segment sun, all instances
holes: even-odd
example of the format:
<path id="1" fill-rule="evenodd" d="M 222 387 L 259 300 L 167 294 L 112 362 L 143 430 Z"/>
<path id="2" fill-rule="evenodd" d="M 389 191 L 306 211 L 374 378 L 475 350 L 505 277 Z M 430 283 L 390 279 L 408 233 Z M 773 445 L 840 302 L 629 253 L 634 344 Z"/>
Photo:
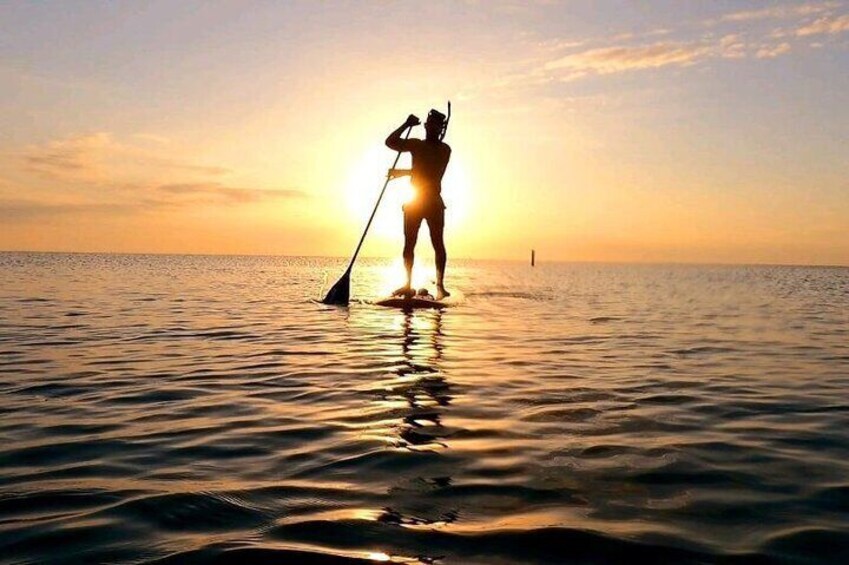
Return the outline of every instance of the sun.
<path id="1" fill-rule="evenodd" d="M 442 182 L 442 194 L 446 207 L 446 238 L 451 238 L 452 232 L 456 232 L 456 228 L 468 220 L 470 205 L 473 199 L 473 192 L 474 185 L 471 181 L 468 169 L 461 155 L 452 155 Z"/>
<path id="2" fill-rule="evenodd" d="M 374 208 L 393 158 L 393 154 L 382 145 L 369 148 L 353 161 L 345 178 L 344 189 L 346 205 L 352 222 L 364 227 Z M 379 239 L 392 239 L 402 233 L 401 206 L 413 197 L 414 193 L 408 177 L 390 180 L 369 232 L 370 236 Z M 410 168 L 410 155 L 402 155 L 398 164 L 398 168 Z"/>
<path id="3" fill-rule="evenodd" d="M 384 182 L 394 155 L 381 145 L 371 147 L 361 153 L 359 157 L 352 162 L 345 177 L 344 190 L 347 207 L 353 218 L 365 222 L 371 213 Z M 452 157 L 442 183 L 442 194 L 449 211 L 446 220 L 460 221 L 466 217 L 469 199 L 467 171 L 461 159 Z M 412 199 L 416 193 L 407 176 L 390 180 L 373 225 L 374 232 L 384 235 L 397 233 L 399 222 L 396 214 L 381 214 L 385 209 L 399 210 L 402 205 Z M 402 154 L 397 167 L 406 169 L 411 166 L 409 154 Z"/>

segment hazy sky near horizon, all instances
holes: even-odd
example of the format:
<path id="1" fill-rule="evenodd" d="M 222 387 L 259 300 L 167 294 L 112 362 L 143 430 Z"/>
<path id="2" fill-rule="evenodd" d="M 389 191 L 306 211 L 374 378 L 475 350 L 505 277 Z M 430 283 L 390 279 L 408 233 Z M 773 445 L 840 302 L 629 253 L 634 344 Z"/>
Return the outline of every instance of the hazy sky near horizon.
<path id="1" fill-rule="evenodd" d="M 35 250 L 349 255 L 355 245 L 393 156 L 382 141 L 411 111 L 421 116 L 452 101 L 454 113 L 446 141 L 454 148 L 443 190 L 448 209 L 447 243 L 450 257 L 524 258 L 533 246 L 541 259 L 580 260 L 849 264 L 849 0 L 814 2 L 721 1 L 501 1 L 433 2 L 2 2 L 0 16 L 0 250 Z M 399 189 L 392 187 L 363 252 L 369 255 L 397 255 L 402 243 Z M 424 230 L 418 246 L 427 252 Z"/>

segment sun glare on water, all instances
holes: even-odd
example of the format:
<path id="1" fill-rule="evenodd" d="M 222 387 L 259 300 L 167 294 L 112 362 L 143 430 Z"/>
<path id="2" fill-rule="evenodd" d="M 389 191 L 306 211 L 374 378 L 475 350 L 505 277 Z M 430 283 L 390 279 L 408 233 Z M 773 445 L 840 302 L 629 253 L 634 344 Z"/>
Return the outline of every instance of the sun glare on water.
<path id="1" fill-rule="evenodd" d="M 404 263 L 399 251 L 399 256 L 393 259 L 390 264 L 380 267 L 375 277 L 374 292 L 375 296 L 387 296 L 404 282 L 405 274 Z M 416 289 L 427 288 L 431 293 L 435 293 L 435 285 L 436 273 L 432 253 L 417 252 L 413 271 L 412 286 Z M 428 243 L 420 241 L 422 252 Z"/>

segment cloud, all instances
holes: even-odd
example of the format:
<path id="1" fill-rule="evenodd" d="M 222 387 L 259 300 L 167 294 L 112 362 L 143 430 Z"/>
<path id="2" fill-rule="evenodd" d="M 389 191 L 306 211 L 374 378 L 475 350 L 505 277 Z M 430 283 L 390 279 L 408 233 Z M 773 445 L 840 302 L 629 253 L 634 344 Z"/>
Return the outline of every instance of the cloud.
<path id="1" fill-rule="evenodd" d="M 789 52 L 791 48 L 790 44 L 785 42 L 774 46 L 764 46 L 758 49 L 755 56 L 760 59 L 769 58 L 773 58 Z"/>
<path id="2" fill-rule="evenodd" d="M 45 219 L 59 216 L 126 215 L 187 206 L 225 204 L 248 204 L 283 199 L 306 198 L 306 194 L 299 190 L 241 188 L 225 186 L 218 183 L 186 183 L 149 186 L 135 185 L 123 185 L 121 193 L 111 195 L 112 199 L 121 201 L 103 202 L 83 201 L 84 195 L 70 194 L 70 198 L 80 198 L 78 202 L 69 201 L 51 202 L 10 198 L 0 198 L 0 221 L 11 223 Z"/>
<path id="3" fill-rule="evenodd" d="M 692 41 L 664 41 L 646 44 L 600 46 L 563 55 L 543 63 L 540 67 L 524 74 L 529 79 L 552 78 L 552 75 L 560 80 L 574 80 L 591 75 L 602 75 L 667 67 L 689 67 L 713 59 L 773 58 L 791 52 L 792 45 L 775 37 L 765 37 L 755 40 L 749 39 L 742 33 L 728 33 L 719 37 L 711 33 Z"/>
<path id="4" fill-rule="evenodd" d="M 29 170 L 48 177 L 69 181 L 82 181 L 113 180 L 133 169 L 145 174 L 156 172 L 161 174 L 186 173 L 204 176 L 220 176 L 229 173 L 229 169 L 219 166 L 200 165 L 175 158 L 165 153 L 169 150 L 167 139 L 150 134 L 137 134 L 131 137 L 154 141 L 154 149 L 116 141 L 110 133 L 98 132 L 90 134 L 72 136 L 25 148 L 22 157 Z"/>
<path id="5" fill-rule="evenodd" d="M 729 34 L 722 37 L 719 41 L 714 50 L 716 55 L 730 59 L 738 59 L 746 57 L 747 51 L 747 45 L 743 37 L 738 34 Z"/>
<path id="6" fill-rule="evenodd" d="M 684 66 L 689 65 L 709 54 L 709 49 L 701 45 L 662 42 L 643 46 L 623 46 L 596 48 L 565 56 L 545 64 L 546 70 L 569 69 L 575 71 L 589 71 L 601 74 L 606 74 L 638 69 L 657 68 L 672 65 Z"/>
<path id="7" fill-rule="evenodd" d="M 835 34 L 849 30 L 849 15 L 837 15 L 838 10 L 848 3 L 833 1 L 773 5 L 762 9 L 732 12 L 711 21 L 683 21 L 672 27 L 630 31 L 621 34 L 612 29 L 607 35 L 591 37 L 552 37 L 526 45 L 528 49 L 501 72 L 465 88 L 461 93 L 462 98 L 498 97 L 504 100 L 520 97 L 530 90 L 536 90 L 548 96 L 559 91 L 558 85 L 595 76 L 612 76 L 616 74 L 651 70 L 695 67 L 719 60 L 759 61 L 781 57 L 801 49 L 823 47 L 822 43 L 802 42 L 799 36 L 810 35 Z M 705 29 L 706 24 L 710 26 L 722 25 L 722 33 Z"/>
<path id="8" fill-rule="evenodd" d="M 820 18 L 796 30 L 796 35 L 802 37 L 806 36 L 827 34 L 832 35 L 849 31 L 849 14 L 837 16 L 828 16 Z"/>
<path id="9" fill-rule="evenodd" d="M 810 3 L 798 5 L 781 5 L 755 10 L 741 11 L 727 14 L 721 17 L 718 21 L 729 22 L 743 22 L 756 20 L 773 19 L 790 19 L 824 13 L 840 6 L 840 2 L 829 1 L 829 2 Z"/>
<path id="10" fill-rule="evenodd" d="M 303 198 L 307 195 L 302 191 L 290 189 L 259 189 L 230 187 L 213 182 L 205 183 L 181 183 L 158 185 L 154 190 L 168 195 L 198 197 L 207 197 L 217 201 L 233 203 L 248 203 L 279 199 Z"/>
<path id="11" fill-rule="evenodd" d="M 152 213 L 179 210 L 190 206 L 229 207 L 306 198 L 308 194 L 291 188 L 266 188 L 227 183 L 219 179 L 231 171 L 223 167 L 200 165 L 172 156 L 176 150 L 169 142 L 152 138 L 147 144 L 155 147 L 140 146 L 132 142 L 138 136 L 130 136 L 129 141 L 119 142 L 107 131 L 58 139 L 10 152 L 11 159 L 6 171 L 15 182 L 0 178 L 0 220 L 12 222 L 43 218 Z"/>
<path id="12" fill-rule="evenodd" d="M 101 149 L 107 146 L 110 142 L 110 134 L 103 132 L 76 136 L 60 140 L 51 141 L 41 146 L 32 146 L 25 151 L 24 158 L 30 169 L 43 174 L 62 177 L 71 176 L 86 178 L 99 173 L 100 169 L 98 156 Z"/>
<path id="13" fill-rule="evenodd" d="M 48 203 L 30 200 L 10 199 L 0 200 L 0 218 L 4 223 L 27 222 L 33 220 L 40 220 L 52 217 L 70 215 L 74 216 L 96 214 L 112 215 L 133 213 L 139 210 L 139 204 L 122 203 Z"/>
<path id="14" fill-rule="evenodd" d="M 728 34 L 719 38 L 709 38 L 692 42 L 661 42 L 645 45 L 600 47 L 570 54 L 544 64 L 545 71 L 570 71 L 565 78 L 570 79 L 580 78 L 589 74 L 603 75 L 629 71 L 661 68 L 670 66 L 687 67 L 711 58 L 743 58 L 747 56 L 751 46 L 739 34 Z M 776 55 L 789 51 L 789 45 L 779 49 Z"/>

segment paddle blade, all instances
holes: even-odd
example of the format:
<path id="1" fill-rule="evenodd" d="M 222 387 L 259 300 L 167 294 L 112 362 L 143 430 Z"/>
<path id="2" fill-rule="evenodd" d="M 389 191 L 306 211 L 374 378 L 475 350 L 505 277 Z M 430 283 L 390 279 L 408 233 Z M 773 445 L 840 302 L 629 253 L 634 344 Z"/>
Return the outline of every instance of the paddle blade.
<path id="1" fill-rule="evenodd" d="M 347 306 L 349 302 L 350 292 L 350 271 L 346 271 L 343 275 L 329 291 L 322 302 L 326 304 Z"/>

